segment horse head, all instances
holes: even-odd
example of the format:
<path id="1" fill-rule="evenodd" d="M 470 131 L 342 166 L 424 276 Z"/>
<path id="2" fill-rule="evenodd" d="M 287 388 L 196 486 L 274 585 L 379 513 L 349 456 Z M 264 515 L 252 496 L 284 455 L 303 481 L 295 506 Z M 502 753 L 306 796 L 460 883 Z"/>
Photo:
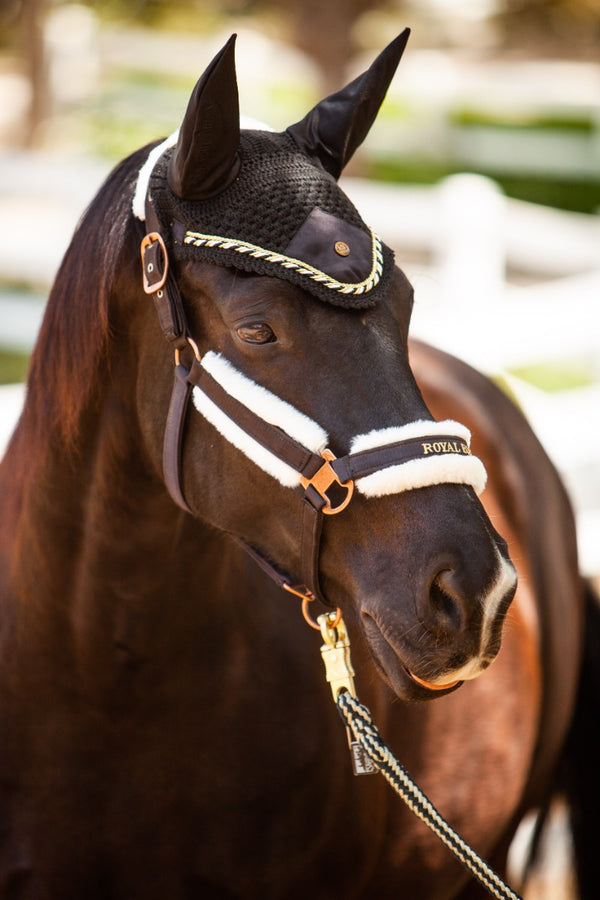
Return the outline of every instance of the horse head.
<path id="1" fill-rule="evenodd" d="M 407 31 L 390 44 L 367 71 L 342 90 L 319 102 L 303 120 L 281 133 L 240 127 L 233 38 L 219 53 L 196 85 L 178 135 L 153 151 L 138 180 L 134 207 L 149 231 L 144 254 L 148 292 L 154 296 L 165 335 L 173 343 L 180 377 L 169 412 L 164 384 L 170 353 L 140 350 L 138 390 L 139 419 L 156 466 L 161 466 L 164 423 L 170 418 L 166 455 L 172 494 L 193 515 L 242 542 L 271 573 L 281 573 L 287 588 L 312 566 L 315 576 L 309 588 L 334 607 L 339 606 L 362 635 L 380 674 L 399 696 L 415 700 L 431 697 L 481 673 L 498 653 L 503 620 L 516 585 L 505 544 L 492 527 L 476 495 L 486 481 L 482 464 L 471 454 L 467 429 L 455 422 L 434 423 L 410 370 L 407 341 L 413 290 L 388 249 L 367 225 L 337 183 L 341 171 L 370 129 L 406 44 Z M 154 313 L 148 305 L 147 328 L 158 334 Z M 326 484 L 315 476 L 328 470 Z"/>

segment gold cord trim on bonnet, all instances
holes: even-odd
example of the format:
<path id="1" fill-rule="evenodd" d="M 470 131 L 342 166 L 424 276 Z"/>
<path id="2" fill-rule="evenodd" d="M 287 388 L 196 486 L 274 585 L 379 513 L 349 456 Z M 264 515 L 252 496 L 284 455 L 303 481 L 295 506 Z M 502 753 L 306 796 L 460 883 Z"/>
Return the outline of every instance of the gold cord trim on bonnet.
<path id="1" fill-rule="evenodd" d="M 199 233 L 187 230 L 183 239 L 183 243 L 194 246 L 230 250 L 245 254 L 296 272 L 309 278 L 338 293 L 359 295 L 369 291 L 379 283 L 383 270 L 383 256 L 380 238 L 369 228 L 372 244 L 372 266 L 368 277 L 359 283 L 346 283 L 338 281 L 320 270 L 300 260 L 267 250 L 256 245 L 237 239 Z"/>

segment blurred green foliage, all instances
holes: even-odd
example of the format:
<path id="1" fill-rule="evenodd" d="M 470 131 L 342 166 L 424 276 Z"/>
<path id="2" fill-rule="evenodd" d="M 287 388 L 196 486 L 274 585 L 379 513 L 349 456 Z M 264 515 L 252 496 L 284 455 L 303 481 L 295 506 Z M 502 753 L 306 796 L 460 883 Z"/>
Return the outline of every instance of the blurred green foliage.
<path id="1" fill-rule="evenodd" d="M 177 75 L 168 75 L 147 70 L 131 69 L 115 69 L 106 75 L 94 103 L 80 110 L 72 117 L 71 128 L 76 142 L 89 148 L 94 154 L 116 162 L 138 148 L 156 139 L 167 136 L 176 128 L 184 114 L 192 85 L 190 79 Z"/>
<path id="2" fill-rule="evenodd" d="M 253 15 L 269 4 L 268 0 L 83 0 L 84 4 L 93 8 L 100 18 L 106 21 L 132 22 L 154 28 L 185 30 L 191 27 L 197 29 L 199 19 L 205 24 L 217 23 L 227 16 L 243 17 Z"/>
<path id="3" fill-rule="evenodd" d="M 600 180 L 548 177 L 517 174 L 468 166 L 469 171 L 488 176 L 498 183 L 506 195 L 512 198 L 582 213 L 596 213 L 600 207 Z M 466 171 L 466 167 L 458 161 L 450 162 L 431 160 L 424 157 L 401 157 L 381 154 L 372 156 L 367 162 L 366 176 L 378 180 L 396 183 L 421 184 L 434 184 L 446 176 Z"/>
<path id="4" fill-rule="evenodd" d="M 29 363 L 29 354 L 14 351 L 0 350 L 0 384 L 20 383 L 25 381 Z"/>
<path id="5" fill-rule="evenodd" d="M 561 362 L 543 363 L 516 368 L 511 370 L 511 374 L 540 389 L 550 393 L 592 385 L 595 379 L 594 367 L 591 362 L 587 363 L 580 360 L 567 360 Z"/>
<path id="6" fill-rule="evenodd" d="M 178 126 L 184 114 L 193 84 L 193 78 L 180 75 L 167 75 L 139 69 L 115 69 L 104 77 L 101 88 L 93 103 L 79 110 L 70 117 L 69 126 L 71 137 L 76 144 L 87 147 L 95 154 L 115 162 L 149 142 L 168 135 Z M 264 84 L 259 95 L 252 96 L 253 108 L 246 111 L 256 118 L 264 120 L 274 127 L 283 127 L 303 115 L 317 100 L 307 85 L 293 81 L 280 81 Z"/>
<path id="7" fill-rule="evenodd" d="M 501 117 L 481 110 L 458 109 L 450 111 L 448 118 L 449 123 L 464 127 L 482 127 L 509 130 L 521 129 L 523 130 L 534 129 L 538 131 L 561 131 L 591 134 L 595 129 L 595 124 L 589 114 L 558 115 L 513 113 L 506 112 Z"/>

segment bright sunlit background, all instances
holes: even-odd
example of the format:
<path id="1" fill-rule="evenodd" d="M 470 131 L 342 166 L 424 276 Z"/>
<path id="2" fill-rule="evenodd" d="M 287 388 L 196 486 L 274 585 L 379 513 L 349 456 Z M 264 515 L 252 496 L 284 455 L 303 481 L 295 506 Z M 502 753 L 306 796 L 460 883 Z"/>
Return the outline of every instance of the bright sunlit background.
<path id="1" fill-rule="evenodd" d="M 19 413 L 27 364 L 47 293 L 77 220 L 111 166 L 130 151 L 177 128 L 196 79 L 233 30 L 238 33 L 237 57 L 242 111 L 281 129 L 297 120 L 323 95 L 338 88 L 369 64 L 378 51 L 408 24 L 412 38 L 375 127 L 345 176 L 344 186 L 368 221 L 392 247 L 417 289 L 413 333 L 455 353 L 492 375 L 517 398 L 565 479 L 577 513 L 581 562 L 586 575 L 600 574 L 600 324 L 597 310 L 600 286 L 600 0 L 293 0 L 105 0 L 77 3 L 54 0 L 0 0 L 0 385 L 0 453 Z M 562 878 L 559 852 L 553 879 Z"/>

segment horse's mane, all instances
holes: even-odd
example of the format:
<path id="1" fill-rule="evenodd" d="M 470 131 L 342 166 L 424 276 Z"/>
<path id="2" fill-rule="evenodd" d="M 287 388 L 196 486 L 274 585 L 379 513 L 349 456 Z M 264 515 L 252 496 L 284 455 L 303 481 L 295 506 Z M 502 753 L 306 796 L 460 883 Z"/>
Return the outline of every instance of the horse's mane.
<path id="1" fill-rule="evenodd" d="M 126 252 L 130 260 L 138 257 L 135 242 L 139 240 L 138 229 L 131 212 L 131 199 L 138 171 L 149 149 L 143 147 L 115 167 L 82 217 L 67 250 L 50 293 L 42 326 L 32 357 L 28 379 L 28 398 L 26 410 L 34 427 L 47 435 L 50 429 L 58 427 L 65 443 L 72 445 L 76 436 L 82 410 L 89 402 L 102 365 L 107 362 L 110 333 L 109 300 L 122 267 L 127 265 Z"/>

